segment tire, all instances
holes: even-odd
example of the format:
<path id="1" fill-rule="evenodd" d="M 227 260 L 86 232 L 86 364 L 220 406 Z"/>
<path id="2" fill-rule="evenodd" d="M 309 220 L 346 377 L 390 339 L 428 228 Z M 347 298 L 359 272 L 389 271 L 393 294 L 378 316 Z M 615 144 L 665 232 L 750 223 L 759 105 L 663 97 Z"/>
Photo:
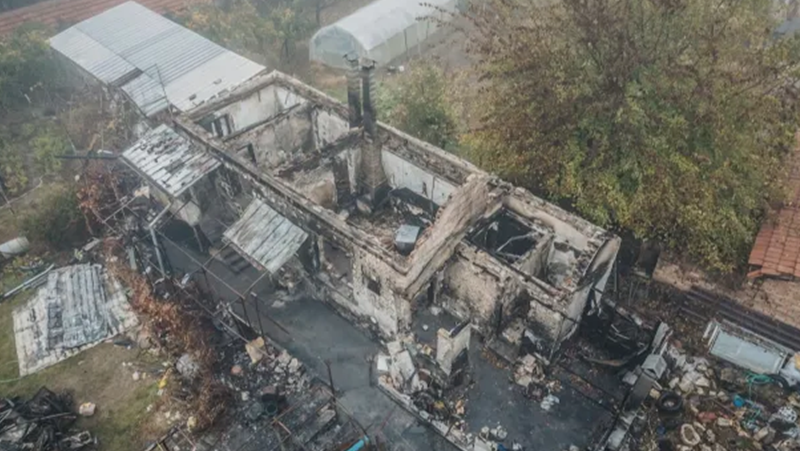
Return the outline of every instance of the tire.
<path id="1" fill-rule="evenodd" d="M 663 413 L 675 413 L 681 411 L 683 407 L 683 399 L 681 395 L 673 391 L 669 391 L 662 394 L 657 401 L 656 405 L 659 411 Z"/>

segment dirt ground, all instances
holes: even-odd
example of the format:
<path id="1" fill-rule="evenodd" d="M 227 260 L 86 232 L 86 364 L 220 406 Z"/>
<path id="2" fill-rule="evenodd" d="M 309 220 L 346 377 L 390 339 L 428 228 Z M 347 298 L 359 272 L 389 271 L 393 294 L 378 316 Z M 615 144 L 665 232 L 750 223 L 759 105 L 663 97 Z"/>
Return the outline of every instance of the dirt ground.
<path id="1" fill-rule="evenodd" d="M 156 424 L 154 415 L 148 414 L 148 406 L 158 402 L 158 374 L 163 368 L 158 358 L 148 352 L 108 343 L 104 343 L 33 375 L 19 379 L 16 357 L 12 317 L 13 309 L 27 300 L 31 293 L 24 293 L 0 305 L 0 396 L 5 397 L 19 396 L 28 397 L 44 386 L 54 391 L 66 391 L 72 394 L 76 407 L 85 401 L 97 404 L 97 411 L 93 417 L 80 419 L 76 427 L 86 429 L 98 437 L 101 451 L 125 451 L 142 448 L 147 442 L 156 439 L 167 431 L 169 424 Z M 135 382 L 132 376 L 135 371 L 141 371 L 142 377 Z"/>
<path id="2" fill-rule="evenodd" d="M 800 302 L 797 301 L 800 296 L 800 282 L 789 280 L 766 278 L 751 280 L 744 277 L 730 277 L 722 281 L 714 279 L 702 271 L 683 265 L 675 264 L 664 261 L 659 263 L 654 274 L 654 279 L 682 290 L 688 290 L 694 285 L 719 293 L 736 300 L 743 305 L 768 316 L 776 318 L 790 325 L 800 328 Z"/>

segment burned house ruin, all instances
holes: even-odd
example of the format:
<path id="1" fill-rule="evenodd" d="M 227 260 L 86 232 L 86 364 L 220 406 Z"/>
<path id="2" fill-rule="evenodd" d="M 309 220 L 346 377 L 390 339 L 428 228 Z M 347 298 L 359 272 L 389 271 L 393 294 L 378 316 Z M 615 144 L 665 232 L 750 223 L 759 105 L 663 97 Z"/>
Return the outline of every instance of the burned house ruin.
<path id="1" fill-rule="evenodd" d="M 230 92 L 175 119 L 174 130 L 160 126 L 123 154 L 125 162 L 150 182 L 175 215 L 194 228 L 206 248 L 233 248 L 245 261 L 262 271 L 297 270 L 317 298 L 328 301 L 343 313 L 372 325 L 381 336 L 392 337 L 410 330 L 417 308 L 434 304 L 470 325 L 486 338 L 500 337 L 512 349 L 526 341 L 545 359 L 575 331 L 588 302 L 598 299 L 606 285 L 620 241 L 609 232 L 488 174 L 464 160 L 375 120 L 373 65 L 352 60 L 348 74 L 348 105 L 343 105 L 319 91 L 278 72 L 258 76 Z"/>

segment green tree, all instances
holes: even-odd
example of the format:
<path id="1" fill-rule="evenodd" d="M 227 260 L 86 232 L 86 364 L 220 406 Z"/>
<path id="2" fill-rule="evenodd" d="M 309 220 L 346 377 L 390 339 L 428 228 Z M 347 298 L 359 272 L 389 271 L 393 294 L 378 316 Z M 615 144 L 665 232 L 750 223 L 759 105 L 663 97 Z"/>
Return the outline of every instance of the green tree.
<path id="1" fill-rule="evenodd" d="M 64 189 L 53 192 L 44 199 L 39 206 L 22 219 L 22 229 L 27 237 L 34 243 L 45 243 L 54 249 L 65 249 L 85 239 L 87 235 L 85 220 L 79 206 L 79 201 L 74 186 L 69 186 Z"/>
<path id="2" fill-rule="evenodd" d="M 552 3 L 529 0 L 488 0 L 466 13 L 475 25 L 470 49 L 478 58 L 480 124 L 465 137 L 475 161 L 517 182 L 559 200 L 571 201 L 579 212 L 601 225 L 622 227 L 641 237 L 656 239 L 709 268 L 727 271 L 742 261 L 757 228 L 759 216 L 769 202 L 782 197 L 781 175 L 798 123 L 795 92 L 799 54 L 797 38 L 774 40 L 771 0 L 562 0 Z"/>
<path id="3" fill-rule="evenodd" d="M 179 23 L 228 48 L 265 55 L 275 53 L 286 59 L 294 57 L 296 42 L 305 39 L 314 27 L 312 6 L 304 0 L 230 0 L 221 8 L 214 4 L 197 4 L 176 18 Z"/>
<path id="4" fill-rule="evenodd" d="M 378 92 L 377 106 L 380 119 L 412 135 L 437 146 L 451 150 L 457 142 L 458 136 L 457 124 L 445 74 L 441 69 L 431 63 L 422 63 L 412 67 L 409 71 L 395 76 L 384 84 Z"/>
<path id="5" fill-rule="evenodd" d="M 0 39 L 0 106 L 7 109 L 21 102 L 30 101 L 30 94 L 39 87 L 52 75 L 53 63 L 47 42 L 48 29 L 42 26 L 29 24 L 19 27 L 9 36 Z"/>
<path id="6" fill-rule="evenodd" d="M 272 26 L 276 37 L 281 46 L 281 55 L 287 60 L 293 57 L 295 53 L 297 41 L 307 38 L 314 27 L 306 0 L 273 0 L 270 4 L 267 17 Z"/>
<path id="7" fill-rule="evenodd" d="M 223 46 L 236 50 L 246 50 L 251 52 L 263 54 L 267 52 L 270 41 L 276 33 L 261 16 L 254 3 L 248 0 L 231 0 L 223 9 L 212 3 L 202 3 L 194 5 L 175 19 L 181 24 L 201 34 L 211 40 Z"/>

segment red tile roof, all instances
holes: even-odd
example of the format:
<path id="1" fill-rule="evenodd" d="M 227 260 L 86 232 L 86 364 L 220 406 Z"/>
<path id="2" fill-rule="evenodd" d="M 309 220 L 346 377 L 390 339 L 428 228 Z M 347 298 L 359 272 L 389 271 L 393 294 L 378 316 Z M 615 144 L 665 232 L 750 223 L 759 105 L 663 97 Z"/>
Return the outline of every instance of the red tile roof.
<path id="1" fill-rule="evenodd" d="M 56 27 L 67 25 L 72 25 L 125 2 L 126 0 L 48 0 L 36 4 L 20 8 L 0 14 L 0 35 L 8 34 L 25 22 L 36 22 Z M 194 3 L 206 2 L 210 0 L 137 0 L 140 4 L 161 14 L 167 11 L 179 11 Z"/>
<path id="2" fill-rule="evenodd" d="M 757 236 L 749 258 L 748 263 L 753 266 L 761 266 L 760 270 L 749 273 L 752 278 L 760 275 L 800 277 L 800 141 L 794 155 L 795 162 L 787 183 L 792 191 L 784 205 L 773 216 L 765 220 Z M 800 139 L 800 133 L 796 136 Z"/>

